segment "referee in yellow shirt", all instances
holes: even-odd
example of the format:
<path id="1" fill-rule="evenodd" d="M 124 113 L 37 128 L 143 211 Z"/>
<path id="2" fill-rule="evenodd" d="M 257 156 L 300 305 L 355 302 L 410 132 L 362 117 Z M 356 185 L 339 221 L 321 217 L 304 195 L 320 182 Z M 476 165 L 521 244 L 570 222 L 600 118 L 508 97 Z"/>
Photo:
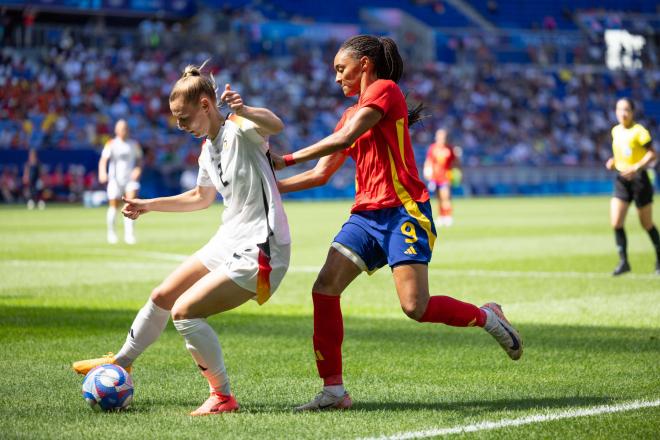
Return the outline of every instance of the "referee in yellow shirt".
<path id="1" fill-rule="evenodd" d="M 611 200 L 610 216 L 620 260 L 613 273 L 614 277 L 631 271 L 627 256 L 627 242 L 624 226 L 625 219 L 630 203 L 634 200 L 642 227 L 647 231 L 656 251 L 656 260 L 655 273 L 660 275 L 660 237 L 658 231 L 653 223 L 652 216 L 653 186 L 648 175 L 647 168 L 656 158 L 656 154 L 652 146 L 651 137 L 647 129 L 634 121 L 634 103 L 628 98 L 620 98 L 616 104 L 616 117 L 619 124 L 612 128 L 612 142 L 613 156 L 606 163 L 607 169 L 617 171 L 614 194 Z"/>

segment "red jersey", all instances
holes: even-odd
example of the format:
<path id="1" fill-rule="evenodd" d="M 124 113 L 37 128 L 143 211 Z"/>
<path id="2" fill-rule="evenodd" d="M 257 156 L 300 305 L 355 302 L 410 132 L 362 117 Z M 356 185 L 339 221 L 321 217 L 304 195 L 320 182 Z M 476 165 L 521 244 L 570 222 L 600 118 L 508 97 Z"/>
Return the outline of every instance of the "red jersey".
<path id="1" fill-rule="evenodd" d="M 451 180 L 449 171 L 453 168 L 456 157 L 453 146 L 449 144 L 441 145 L 434 143 L 430 145 L 428 149 L 424 166 L 424 177 L 428 180 L 433 181 L 438 184 L 446 184 Z"/>
<path id="2" fill-rule="evenodd" d="M 392 80 L 377 80 L 368 87 L 360 97 L 358 103 L 345 111 L 335 130 L 339 130 L 361 107 L 372 107 L 382 114 L 381 120 L 373 127 L 362 135 L 345 152 L 356 161 L 356 197 L 351 212 L 395 207 L 409 204 L 411 202 L 425 202 L 430 198 L 424 184 L 419 177 L 408 129 L 408 111 L 404 96 L 398 86 Z"/>

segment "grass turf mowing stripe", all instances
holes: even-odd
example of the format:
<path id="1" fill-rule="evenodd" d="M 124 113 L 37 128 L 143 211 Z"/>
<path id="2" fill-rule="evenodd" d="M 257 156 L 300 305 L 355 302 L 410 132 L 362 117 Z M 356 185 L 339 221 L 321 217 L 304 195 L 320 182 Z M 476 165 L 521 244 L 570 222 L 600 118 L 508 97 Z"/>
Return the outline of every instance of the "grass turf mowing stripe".
<path id="1" fill-rule="evenodd" d="M 608 273 L 582 272 L 572 271 L 515 271 L 481 270 L 468 269 L 464 270 L 456 269 L 442 269 L 430 267 L 428 272 L 438 274 L 460 276 L 471 276 L 501 278 L 558 278 L 581 279 L 587 278 L 596 279 L 613 279 L 612 275 Z M 139 256 L 158 260 L 182 262 L 189 256 L 185 255 L 160 252 L 139 252 L 132 252 L 132 256 Z M 316 273 L 320 272 L 321 267 L 317 266 L 291 266 L 288 271 L 291 273 Z M 626 278 L 640 280 L 660 280 L 660 276 L 653 274 L 634 274 L 630 273 L 625 275 Z M 47 261 L 27 260 L 8 260 L 0 261 L 0 264 L 17 265 L 24 263 L 28 264 L 35 263 L 44 265 L 48 265 Z M 82 253 L 101 255 L 116 256 L 117 254 L 110 252 L 92 251 L 83 251 Z M 383 271 L 377 271 L 376 274 L 385 274 L 389 276 L 391 272 Z M 129 263 L 132 265 L 138 264 L 136 263 Z M 53 265 L 58 264 L 53 261 Z"/>
<path id="2" fill-rule="evenodd" d="M 415 439 L 466 433 L 498 429 L 508 427 L 519 426 L 549 421 L 571 418 L 584 417 L 628 411 L 644 408 L 655 407 L 660 406 L 660 399 L 649 401 L 635 401 L 614 405 L 605 405 L 588 408 L 577 408 L 556 413 L 551 413 L 539 414 L 513 419 L 505 419 L 498 421 L 488 421 L 448 428 L 442 428 L 413 432 L 397 433 L 397 434 L 363 438 L 358 440 L 402 440 Z"/>
<path id="3" fill-rule="evenodd" d="M 468 269 L 464 270 L 456 269 L 444 269 L 429 267 L 429 273 L 438 273 L 446 275 L 461 275 L 502 278 L 509 278 L 513 277 L 522 278 L 528 277 L 535 278 L 573 278 L 577 279 L 592 278 L 600 279 L 598 278 L 608 279 L 612 278 L 611 273 L 567 271 L 512 271 L 490 270 L 482 270 Z M 162 252 L 131 251 L 131 255 L 159 260 L 172 261 L 183 261 L 189 256 L 181 254 Z M 322 267 L 318 266 L 291 266 L 288 271 L 294 273 L 318 273 Z M 625 278 L 641 280 L 660 280 L 660 276 L 653 274 L 636 274 L 630 273 L 625 275 Z M 110 250 L 98 249 L 88 250 L 82 250 L 82 253 L 113 256 L 118 254 Z M 378 274 L 383 273 L 390 276 L 390 272 L 377 271 Z M 124 251 L 120 251 L 123 256 L 127 253 Z"/>
<path id="4" fill-rule="evenodd" d="M 535 278 L 573 278 L 577 279 L 592 278 L 613 279 L 613 276 L 609 273 L 580 272 L 574 271 L 510 271 L 488 270 L 477 270 L 467 269 L 465 270 L 428 268 L 430 273 L 439 273 L 447 275 L 463 275 L 487 277 L 507 278 L 516 277 L 522 278 L 526 277 Z M 660 280 L 660 276 L 653 274 L 629 274 L 624 275 L 626 278 L 643 280 Z"/>

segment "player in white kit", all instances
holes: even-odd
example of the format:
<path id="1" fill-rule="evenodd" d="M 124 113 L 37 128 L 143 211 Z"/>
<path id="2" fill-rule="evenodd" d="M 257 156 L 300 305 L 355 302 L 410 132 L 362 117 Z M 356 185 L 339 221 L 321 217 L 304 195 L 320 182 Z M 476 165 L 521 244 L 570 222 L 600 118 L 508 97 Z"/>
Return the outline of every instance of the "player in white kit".
<path id="1" fill-rule="evenodd" d="M 173 88 L 170 97 L 170 108 L 180 128 L 205 139 L 200 155 L 197 185 L 194 189 L 176 196 L 151 199 L 127 199 L 122 212 L 129 218 L 135 219 L 150 211 L 184 212 L 207 208 L 215 201 L 217 191 L 222 195 L 225 207 L 220 228 L 210 241 L 180 266 L 152 291 L 150 298 L 135 318 L 124 345 L 117 355 L 76 362 L 72 366 L 77 373 L 85 374 L 94 366 L 110 362 L 129 368 L 135 360 L 164 330 L 170 315 L 200 370 L 208 381 L 211 395 L 192 415 L 204 415 L 235 411 L 240 407 L 231 393 L 220 344 L 216 334 L 206 320 L 208 316 L 235 308 L 252 298 L 262 305 L 278 287 L 288 269 L 290 254 L 290 238 L 288 224 L 271 164 L 267 137 L 284 129 L 281 120 L 268 109 L 244 106 L 241 96 L 227 85 L 220 98 L 234 113 L 223 117 L 216 105 L 215 81 L 199 73 L 202 67 L 188 66 Z"/>
<path id="2" fill-rule="evenodd" d="M 107 193 L 109 205 L 106 218 L 107 226 L 107 240 L 110 244 L 114 244 L 118 241 L 114 226 L 117 211 L 122 197 L 135 198 L 140 187 L 139 180 L 141 173 L 141 166 L 142 152 L 140 146 L 135 140 L 129 139 L 129 131 L 127 122 L 121 118 L 115 125 L 115 137 L 105 144 L 98 166 L 98 173 L 99 183 L 103 184 L 107 182 Z M 129 218 L 124 218 L 124 239 L 127 244 L 135 244 L 135 240 L 133 220 Z"/>

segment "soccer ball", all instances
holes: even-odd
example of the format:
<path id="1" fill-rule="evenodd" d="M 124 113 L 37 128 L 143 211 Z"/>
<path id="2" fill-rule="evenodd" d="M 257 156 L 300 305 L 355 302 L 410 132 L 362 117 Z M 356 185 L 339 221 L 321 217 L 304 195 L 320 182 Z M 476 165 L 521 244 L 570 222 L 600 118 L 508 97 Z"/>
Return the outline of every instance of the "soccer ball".
<path id="1" fill-rule="evenodd" d="M 82 389 L 82 393 L 83 397 L 92 408 L 105 411 L 120 410 L 127 408 L 131 403 L 133 395 L 133 386 L 132 379 L 127 371 L 120 366 L 111 364 L 105 364 L 96 367 L 89 371 L 83 380 Z"/>

